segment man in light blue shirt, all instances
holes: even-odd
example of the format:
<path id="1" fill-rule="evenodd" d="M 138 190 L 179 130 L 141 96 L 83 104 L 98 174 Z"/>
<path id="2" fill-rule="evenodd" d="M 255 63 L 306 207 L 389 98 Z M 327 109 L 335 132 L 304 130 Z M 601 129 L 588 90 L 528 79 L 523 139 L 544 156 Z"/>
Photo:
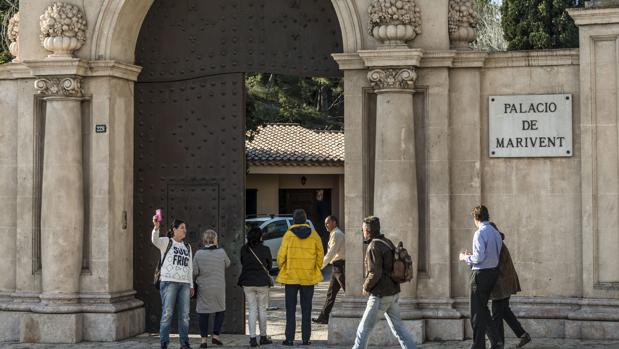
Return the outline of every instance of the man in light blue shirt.
<path id="1" fill-rule="evenodd" d="M 475 224 L 478 228 L 474 235 L 473 242 L 473 253 L 460 253 L 459 259 L 465 262 L 472 267 L 470 301 L 471 323 L 473 330 L 473 344 L 470 349 L 486 349 L 485 340 L 486 332 L 494 344 L 491 349 L 503 349 L 503 343 L 498 340 L 498 335 L 495 325 L 492 320 L 487 304 L 498 275 L 498 267 L 500 251 L 502 246 L 502 240 L 500 234 L 489 223 L 489 216 L 488 209 L 482 205 L 472 209 L 472 214 Z"/>
<path id="2" fill-rule="evenodd" d="M 498 265 L 500 252 L 502 244 L 502 240 L 500 235 L 487 221 L 476 223 L 478 229 L 475 233 L 473 239 L 473 254 L 467 254 L 464 260 L 474 270 L 489 269 L 496 268 Z"/>

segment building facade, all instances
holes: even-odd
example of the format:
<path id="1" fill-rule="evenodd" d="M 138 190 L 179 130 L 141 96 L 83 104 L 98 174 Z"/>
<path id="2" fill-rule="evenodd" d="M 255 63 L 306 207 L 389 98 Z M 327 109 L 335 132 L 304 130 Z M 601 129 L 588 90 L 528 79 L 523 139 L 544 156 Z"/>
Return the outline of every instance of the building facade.
<path id="1" fill-rule="evenodd" d="M 343 218 L 344 206 L 344 164 L 345 152 L 344 135 L 342 131 L 329 131 L 308 129 L 296 124 L 269 124 L 258 129 L 256 135 L 250 140 L 246 140 L 247 167 L 246 190 L 246 215 L 260 215 L 291 214 L 295 208 L 303 208 L 314 223 L 317 230 L 323 238 L 328 240 L 328 234 L 323 225 L 324 219 L 329 215 Z"/>
<path id="2" fill-rule="evenodd" d="M 148 281 L 157 253 L 148 247 L 150 211 L 164 205 L 166 216 L 181 215 L 196 223 L 190 239 L 207 226 L 223 231 L 223 242 L 232 248 L 243 242 L 242 221 L 244 214 L 244 113 L 242 73 L 254 71 L 270 71 L 308 76 L 343 75 L 345 90 L 344 218 L 347 237 L 347 291 L 329 323 L 329 342 L 349 344 L 366 302 L 361 295 L 363 247 L 360 227 L 363 216 L 380 215 L 385 234 L 404 243 L 418 266 L 414 281 L 402 287 L 402 315 L 419 340 L 446 339 L 459 340 L 471 335 L 468 325 L 468 269 L 458 261 L 458 253 L 469 246 L 474 229 L 469 209 L 482 203 L 489 207 L 491 217 L 505 233 L 524 290 L 512 303 L 532 336 L 614 339 L 618 337 L 619 264 L 619 189 L 618 66 L 619 8 L 597 7 L 570 11 L 580 30 L 580 49 L 492 53 L 467 50 L 476 33 L 470 2 L 459 0 L 401 0 L 392 5 L 372 0 L 248 1 L 185 2 L 141 0 L 64 1 L 22 0 L 11 49 L 16 59 L 0 68 L 0 236 L 6 247 L 0 258 L 0 339 L 27 342 L 71 342 L 122 339 L 150 329 L 156 322 L 157 297 Z M 535 131 L 561 96 L 564 118 L 545 137 L 565 137 L 565 141 L 551 143 L 561 154 L 530 146 L 516 131 Z M 529 116 L 539 111 L 540 119 L 521 119 L 520 128 L 491 126 L 512 111 Z M 241 308 L 232 306 L 232 319 L 243 318 Z M 384 344 L 391 339 L 375 337 L 374 342 Z M 491 136 L 504 131 L 506 140 Z"/>

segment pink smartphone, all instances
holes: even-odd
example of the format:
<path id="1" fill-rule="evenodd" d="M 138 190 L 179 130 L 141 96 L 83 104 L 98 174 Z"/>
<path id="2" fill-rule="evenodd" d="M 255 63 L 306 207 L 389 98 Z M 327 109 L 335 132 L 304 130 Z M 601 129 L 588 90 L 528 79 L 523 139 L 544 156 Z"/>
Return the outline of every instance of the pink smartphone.
<path id="1" fill-rule="evenodd" d="M 155 215 L 156 217 L 157 222 L 161 223 L 162 221 L 162 210 L 160 209 L 156 209 Z"/>

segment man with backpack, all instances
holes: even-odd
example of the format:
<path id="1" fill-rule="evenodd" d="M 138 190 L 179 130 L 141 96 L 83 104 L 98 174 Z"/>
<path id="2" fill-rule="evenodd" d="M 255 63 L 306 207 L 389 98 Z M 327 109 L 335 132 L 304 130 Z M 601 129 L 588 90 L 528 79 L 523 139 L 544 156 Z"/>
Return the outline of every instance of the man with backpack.
<path id="1" fill-rule="evenodd" d="M 363 286 L 363 293 L 370 296 L 357 331 L 353 349 L 363 349 L 367 347 L 369 337 L 378 319 L 380 314 L 384 313 L 391 330 L 398 340 L 402 349 L 415 349 L 416 345 L 412 335 L 408 331 L 401 320 L 399 304 L 400 282 L 408 281 L 406 275 L 412 272 L 412 263 L 404 262 L 404 268 L 401 268 L 402 261 L 396 263 L 396 246 L 380 232 L 380 221 L 378 217 L 371 216 L 363 220 L 363 237 L 368 246 L 365 256 L 366 275 Z M 409 254 L 400 246 L 399 246 L 398 257 Z M 400 265 L 394 269 L 394 264 Z"/>

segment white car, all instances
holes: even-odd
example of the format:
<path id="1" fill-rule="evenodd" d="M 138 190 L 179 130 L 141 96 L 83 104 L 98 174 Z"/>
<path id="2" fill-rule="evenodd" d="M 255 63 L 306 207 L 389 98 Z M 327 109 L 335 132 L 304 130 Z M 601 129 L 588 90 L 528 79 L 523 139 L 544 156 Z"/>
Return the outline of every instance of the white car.
<path id="1" fill-rule="evenodd" d="M 262 229 L 263 233 L 263 241 L 265 246 L 269 247 L 273 259 L 272 270 L 278 269 L 277 260 L 277 254 L 282 241 L 283 236 L 290 226 L 293 225 L 293 219 L 291 215 L 267 215 L 265 216 L 260 216 L 253 218 L 247 218 L 245 221 L 246 232 L 255 227 Z M 308 218 L 307 222 L 311 229 L 316 230 L 313 224 Z"/>

